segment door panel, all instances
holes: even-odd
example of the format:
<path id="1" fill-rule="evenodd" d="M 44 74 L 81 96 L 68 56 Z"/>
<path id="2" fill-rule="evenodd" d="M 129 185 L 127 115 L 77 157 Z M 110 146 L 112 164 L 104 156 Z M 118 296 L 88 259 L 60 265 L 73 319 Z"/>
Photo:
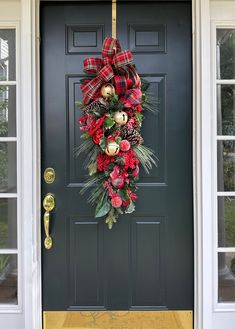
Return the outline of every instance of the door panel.
<path id="1" fill-rule="evenodd" d="M 44 4 L 41 8 L 41 67 L 42 169 L 53 167 L 57 173 L 55 183 L 48 185 L 42 182 L 42 196 L 49 192 L 54 193 L 56 200 L 56 208 L 52 214 L 51 232 L 53 239 L 53 249 L 43 251 L 43 311 L 88 310 L 157 310 L 161 309 L 182 310 L 193 310 L 193 248 L 192 191 L 191 108 L 191 7 L 189 3 L 118 3 L 117 16 L 117 34 L 123 49 L 129 48 L 133 53 L 138 72 L 149 81 L 153 97 L 158 104 L 158 111 L 156 115 L 147 112 L 143 128 L 143 134 L 146 144 L 154 149 L 159 159 L 159 166 L 148 175 L 141 171 L 136 212 L 132 215 L 122 216 L 112 230 L 108 230 L 104 222 L 94 218 L 94 209 L 87 204 L 87 195 L 81 196 L 79 192 L 84 183 L 86 174 L 82 166 L 83 157 L 74 158 L 73 149 L 80 144 L 80 131 L 78 123 L 80 113 L 74 102 L 82 99 L 79 80 L 83 75 L 83 58 L 90 56 L 100 56 L 103 38 L 111 34 L 111 4 L 99 2 L 99 4 L 91 3 Z"/>

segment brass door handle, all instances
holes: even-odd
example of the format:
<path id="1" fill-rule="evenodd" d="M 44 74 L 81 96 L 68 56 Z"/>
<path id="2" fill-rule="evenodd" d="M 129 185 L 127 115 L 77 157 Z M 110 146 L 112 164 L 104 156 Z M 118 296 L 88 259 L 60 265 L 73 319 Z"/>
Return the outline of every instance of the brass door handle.
<path id="1" fill-rule="evenodd" d="M 43 202 L 43 207 L 45 211 L 43 218 L 44 228 L 45 234 L 46 236 L 44 241 L 44 245 L 47 250 L 51 249 L 53 244 L 52 239 L 50 235 L 50 213 L 55 207 L 55 199 L 53 194 L 49 193 L 44 197 Z"/>

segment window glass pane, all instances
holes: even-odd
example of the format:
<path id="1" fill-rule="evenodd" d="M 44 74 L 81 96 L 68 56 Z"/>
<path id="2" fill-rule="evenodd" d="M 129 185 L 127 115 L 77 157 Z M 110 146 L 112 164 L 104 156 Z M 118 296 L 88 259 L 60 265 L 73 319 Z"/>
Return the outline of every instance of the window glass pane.
<path id="1" fill-rule="evenodd" d="M 0 254 L 0 304 L 17 304 L 17 255 L 6 255 Z"/>
<path id="2" fill-rule="evenodd" d="M 15 29 L 0 29 L 0 81 L 12 80 L 13 82 L 16 78 L 15 69 Z"/>
<path id="3" fill-rule="evenodd" d="M 218 190 L 221 191 L 235 191 L 235 141 L 218 141 L 217 148 L 217 166 Z"/>
<path id="4" fill-rule="evenodd" d="M 17 200 L 15 199 L 0 198 L 0 249 L 10 249 L 12 248 L 16 249 L 17 247 Z"/>
<path id="5" fill-rule="evenodd" d="M 0 84 L 0 137 L 6 137 L 4 136 L 15 137 L 16 135 L 16 86 L 1 86 Z"/>
<path id="6" fill-rule="evenodd" d="M 218 135 L 235 135 L 235 86 L 233 85 L 218 85 L 217 88 L 217 129 Z"/>
<path id="7" fill-rule="evenodd" d="M 3 192 L 16 192 L 16 143 L 14 142 L 1 142 L 0 145 L 0 193 Z"/>
<path id="8" fill-rule="evenodd" d="M 220 79 L 234 79 L 235 77 L 235 29 L 217 29 L 217 78 Z"/>
<path id="9" fill-rule="evenodd" d="M 218 281 L 219 285 L 218 294 L 219 292 L 218 301 L 221 302 L 235 302 L 235 253 L 224 252 L 222 253 L 218 252 Z"/>
<path id="10" fill-rule="evenodd" d="M 218 243 L 219 247 L 235 247 L 235 197 L 218 197 Z"/>

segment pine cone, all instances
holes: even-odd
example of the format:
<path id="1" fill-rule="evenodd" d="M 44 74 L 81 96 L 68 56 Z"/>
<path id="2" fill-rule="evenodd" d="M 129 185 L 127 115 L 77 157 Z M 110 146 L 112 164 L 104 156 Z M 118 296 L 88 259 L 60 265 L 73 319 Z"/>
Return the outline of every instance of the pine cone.
<path id="1" fill-rule="evenodd" d="M 84 112 L 87 114 L 93 115 L 97 117 L 99 117 L 103 115 L 107 110 L 107 105 L 105 101 L 100 99 L 95 101 L 94 101 L 90 104 L 85 107 Z"/>
<path id="2" fill-rule="evenodd" d="M 126 125 L 122 127 L 120 134 L 121 138 L 124 139 L 128 140 L 132 146 L 137 145 L 143 144 L 144 141 L 142 137 L 138 131 L 132 127 L 133 128 L 128 128 Z"/>

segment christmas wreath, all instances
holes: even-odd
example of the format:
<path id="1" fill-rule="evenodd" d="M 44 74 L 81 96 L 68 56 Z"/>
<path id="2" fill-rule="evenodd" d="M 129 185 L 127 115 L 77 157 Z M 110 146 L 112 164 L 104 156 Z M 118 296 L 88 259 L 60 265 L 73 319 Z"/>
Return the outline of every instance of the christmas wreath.
<path id="1" fill-rule="evenodd" d="M 106 38 L 103 43 L 102 58 L 95 58 L 91 57 L 84 60 L 84 70 L 86 77 L 81 80 L 81 90 L 83 94 L 83 101 L 78 104 L 83 112 L 79 121 L 83 142 L 75 151 L 77 156 L 84 152 L 86 153 L 85 166 L 90 176 L 82 190 L 82 194 L 87 188 L 92 188 L 88 201 L 96 205 L 95 217 L 101 217 L 106 216 L 106 222 L 110 230 L 120 214 L 131 214 L 135 209 L 135 201 L 137 197 L 137 183 L 139 176 L 139 164 L 141 164 L 147 173 L 155 164 L 157 159 L 152 150 L 143 145 L 144 140 L 141 134 L 141 128 L 144 117 L 143 110 L 155 110 L 151 106 L 147 96 L 148 82 L 140 78 L 133 64 L 133 58 L 130 50 L 121 51 L 119 40 L 112 38 Z"/>

